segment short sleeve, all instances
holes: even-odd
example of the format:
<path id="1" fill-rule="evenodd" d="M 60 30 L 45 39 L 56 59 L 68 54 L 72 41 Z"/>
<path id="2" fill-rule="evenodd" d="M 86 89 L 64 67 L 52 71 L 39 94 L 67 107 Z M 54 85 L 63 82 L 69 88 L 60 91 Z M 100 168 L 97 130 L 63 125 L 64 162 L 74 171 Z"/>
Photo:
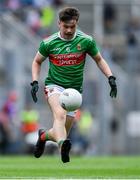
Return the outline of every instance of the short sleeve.
<path id="1" fill-rule="evenodd" d="M 39 49 L 39 53 L 45 57 L 48 57 L 49 52 L 48 54 L 48 48 L 47 43 L 46 45 L 44 41 L 41 41 L 40 45 L 38 51 Z"/>
<path id="2" fill-rule="evenodd" d="M 88 47 L 87 51 L 90 56 L 95 56 L 99 51 L 99 49 L 98 49 L 95 39 L 94 41 L 92 37 L 89 41 L 88 46 Z"/>

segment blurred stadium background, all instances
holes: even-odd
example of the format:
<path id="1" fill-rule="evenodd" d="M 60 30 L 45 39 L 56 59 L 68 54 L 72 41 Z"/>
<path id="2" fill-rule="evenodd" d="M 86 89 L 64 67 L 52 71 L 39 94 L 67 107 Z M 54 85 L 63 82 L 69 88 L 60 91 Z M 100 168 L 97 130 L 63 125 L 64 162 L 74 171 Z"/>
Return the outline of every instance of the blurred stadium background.
<path id="1" fill-rule="evenodd" d="M 62 6 L 75 6 L 80 10 L 81 14 L 79 24 L 79 28 L 86 33 L 94 36 L 98 43 L 104 57 L 108 62 L 117 78 L 118 90 L 118 95 L 117 99 L 111 99 L 109 95 L 110 88 L 106 79 L 89 56 L 86 61 L 83 100 L 83 104 L 77 115 L 75 124 L 70 135 L 73 142 L 73 146 L 72 153 L 80 155 L 135 155 L 140 153 L 140 49 L 140 0 L 60 0 L 0 0 L 0 110 L 0 154 L 27 154 L 32 152 L 32 147 L 36 139 L 36 132 L 39 127 L 45 127 L 49 128 L 51 125 L 51 116 L 50 111 L 45 102 L 43 93 L 44 81 L 48 68 L 47 60 L 43 65 L 39 84 L 40 88 L 38 94 L 39 100 L 37 104 L 33 103 L 30 95 L 31 67 L 32 61 L 41 40 L 45 37 L 57 31 L 57 13 Z M 51 154 L 57 153 L 51 145 L 46 151 Z"/>

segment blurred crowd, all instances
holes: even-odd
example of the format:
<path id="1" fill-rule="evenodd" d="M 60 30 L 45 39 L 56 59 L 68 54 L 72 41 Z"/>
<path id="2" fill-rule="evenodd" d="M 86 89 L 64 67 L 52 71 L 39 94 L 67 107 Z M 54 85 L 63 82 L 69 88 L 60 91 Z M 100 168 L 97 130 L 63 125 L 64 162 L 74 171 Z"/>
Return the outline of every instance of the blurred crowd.
<path id="1" fill-rule="evenodd" d="M 58 8 L 64 4 L 64 0 L 5 0 L 1 2 L 0 7 L 0 11 L 4 13 L 5 12 L 13 13 L 11 14 L 18 20 L 25 24 L 32 34 L 35 34 L 40 36 L 43 37 L 47 35 L 50 35 L 51 31 L 51 27 L 53 24 L 55 16 L 55 12 L 57 8 Z"/>
<path id="2" fill-rule="evenodd" d="M 18 98 L 16 93 L 15 91 L 11 91 L 7 96 L 5 100 L 5 101 L 1 107 L 0 114 L 0 153 L 4 154 L 9 153 L 13 151 L 15 151 L 17 144 L 16 145 L 17 139 L 17 138 L 19 131 L 18 126 L 16 122 L 16 116 L 17 112 L 16 107 L 16 103 Z"/>
<path id="3" fill-rule="evenodd" d="M 135 12 L 134 11 L 130 6 L 131 11 L 129 12 L 131 12 L 124 22 L 119 20 L 119 11 L 118 11 L 121 6 L 120 4 L 116 5 L 110 2 L 111 1 L 106 1 L 104 4 L 104 9 L 103 13 L 104 19 L 103 17 L 104 27 L 104 31 L 105 35 L 109 38 L 104 37 L 104 40 L 102 49 L 105 54 L 106 59 L 111 60 L 111 59 L 116 63 L 120 65 L 126 72 L 135 74 L 139 74 L 140 70 L 140 65 L 139 61 L 140 57 L 139 49 L 140 45 L 140 13 Z M 127 8 L 127 5 L 124 6 L 124 16 L 126 16 L 125 8 Z M 139 12 L 139 6 L 137 6 Z M 121 11 L 122 15 L 123 15 L 123 14 Z"/>
<path id="4" fill-rule="evenodd" d="M 18 112 L 17 103 L 18 100 L 19 102 L 19 98 L 18 95 L 16 91 L 11 91 L 7 96 L 5 99 L 5 102 L 1 105 L 0 110 L 0 153 L 3 154 L 11 154 L 26 153 L 29 151 L 29 147 L 25 145 L 27 145 L 27 144 L 25 140 L 27 134 L 35 132 L 38 130 L 39 126 L 38 119 L 39 121 L 39 115 L 37 111 L 32 109 L 30 105 L 28 103 L 25 108 L 26 109 L 21 110 L 21 112 Z"/>

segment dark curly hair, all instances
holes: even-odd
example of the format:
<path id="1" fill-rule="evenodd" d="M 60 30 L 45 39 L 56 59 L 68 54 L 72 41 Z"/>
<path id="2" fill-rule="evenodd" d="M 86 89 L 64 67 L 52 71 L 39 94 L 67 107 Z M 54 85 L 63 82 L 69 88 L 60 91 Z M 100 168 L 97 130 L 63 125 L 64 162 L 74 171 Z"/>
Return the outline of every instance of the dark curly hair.
<path id="1" fill-rule="evenodd" d="M 78 21 L 80 14 L 78 9 L 74 7 L 67 7 L 63 8 L 63 9 L 59 11 L 59 20 L 64 22 L 72 20 L 74 20 Z"/>

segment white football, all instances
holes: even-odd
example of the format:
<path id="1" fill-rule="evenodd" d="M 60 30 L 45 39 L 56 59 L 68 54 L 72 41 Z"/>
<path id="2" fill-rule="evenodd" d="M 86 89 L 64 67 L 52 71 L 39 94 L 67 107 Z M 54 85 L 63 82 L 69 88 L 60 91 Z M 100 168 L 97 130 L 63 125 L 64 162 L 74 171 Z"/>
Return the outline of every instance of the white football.
<path id="1" fill-rule="evenodd" d="M 68 111 L 74 111 L 80 107 L 82 103 L 82 96 L 77 90 L 72 88 L 67 88 L 69 89 L 66 89 L 60 94 L 59 99 L 60 104 L 62 107 L 63 108 Z"/>

